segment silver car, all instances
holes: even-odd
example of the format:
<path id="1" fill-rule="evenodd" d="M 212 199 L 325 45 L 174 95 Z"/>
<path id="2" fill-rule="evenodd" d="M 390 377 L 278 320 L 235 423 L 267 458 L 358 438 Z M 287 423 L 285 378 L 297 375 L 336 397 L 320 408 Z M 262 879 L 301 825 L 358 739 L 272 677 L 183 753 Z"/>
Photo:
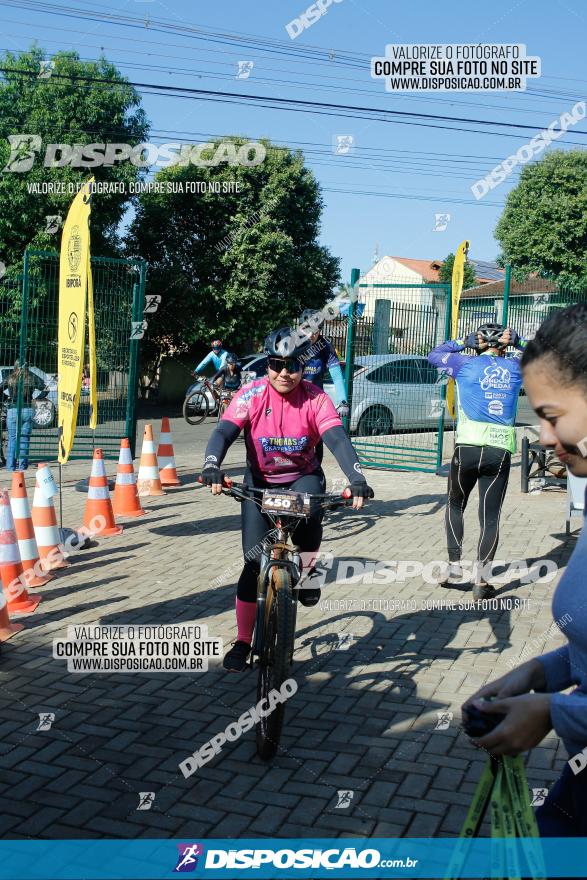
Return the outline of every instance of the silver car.
<path id="1" fill-rule="evenodd" d="M 364 356 L 355 358 L 350 427 L 350 431 L 360 436 L 373 436 L 389 434 L 395 430 L 427 427 L 434 428 L 446 406 L 442 397 L 442 387 L 446 379 L 439 376 L 438 370 L 427 362 L 425 357 L 414 355 L 389 354 Z M 335 403 L 334 387 L 327 375 L 323 388 Z"/>
<path id="2" fill-rule="evenodd" d="M 35 403 L 33 410 L 33 422 L 36 427 L 44 428 L 53 426 L 56 417 L 58 396 L 57 391 L 57 375 L 49 374 L 32 365 L 29 370 L 44 387 L 35 389 L 32 396 Z M 13 371 L 14 366 L 0 366 L 0 382 L 4 381 Z M 3 395 L 8 396 L 6 388 Z"/>

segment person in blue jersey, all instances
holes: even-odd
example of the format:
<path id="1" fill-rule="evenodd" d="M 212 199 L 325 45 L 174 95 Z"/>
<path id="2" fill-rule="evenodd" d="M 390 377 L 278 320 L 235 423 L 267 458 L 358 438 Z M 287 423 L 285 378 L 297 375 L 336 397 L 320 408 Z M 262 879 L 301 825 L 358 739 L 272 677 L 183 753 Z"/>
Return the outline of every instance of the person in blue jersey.
<path id="1" fill-rule="evenodd" d="M 536 746 L 553 729 L 562 739 L 569 758 L 560 777 L 550 789 L 547 798 L 535 814 L 542 837 L 587 837 L 587 577 L 587 529 L 584 525 L 565 571 L 555 589 L 552 601 L 553 618 L 567 641 L 562 646 L 525 662 L 479 690 L 462 705 L 465 716 L 472 705 L 480 711 L 506 715 L 493 731 L 473 742 L 493 755 L 516 756 Z M 527 396 L 540 421 L 540 444 L 553 451 L 574 476 L 587 478 L 587 303 L 580 303 L 553 313 L 540 327 L 534 339 L 528 341 L 521 363 Z M 562 503 L 554 517 L 564 515 Z"/>
<path id="2" fill-rule="evenodd" d="M 306 381 L 310 382 L 322 390 L 325 374 L 329 371 L 333 382 L 336 401 L 335 405 L 339 415 L 342 419 L 349 414 L 349 408 L 343 374 L 337 353 L 332 343 L 322 335 L 320 327 L 324 319 L 321 313 L 315 310 L 307 309 L 301 315 L 300 324 L 308 326 L 312 331 L 309 336 L 311 345 L 304 359 L 302 378 Z"/>
<path id="3" fill-rule="evenodd" d="M 194 371 L 194 375 L 197 375 L 201 373 L 210 362 L 213 366 L 216 373 L 218 371 L 224 366 L 228 353 L 223 347 L 222 340 L 214 339 L 211 344 L 211 350 L 202 360 L 197 366 Z"/>
<path id="4" fill-rule="evenodd" d="M 449 471 L 447 504 L 445 517 L 449 565 L 442 582 L 446 584 L 462 583 L 463 573 L 460 564 L 464 531 L 464 512 L 471 492 L 478 483 L 480 532 L 477 567 L 474 578 L 473 595 L 476 600 L 491 598 L 496 592 L 486 579 L 498 545 L 500 513 L 507 487 L 512 453 L 516 451 L 515 421 L 522 378 L 518 352 L 506 357 L 506 350 L 510 345 L 523 352 L 526 343 L 514 330 L 489 322 L 463 340 L 450 340 L 436 347 L 428 356 L 428 361 L 456 381 L 457 415 L 456 444 Z M 462 353 L 465 348 L 475 348 L 477 355 L 466 355 Z"/>
<path id="5" fill-rule="evenodd" d="M 350 412 L 342 370 L 337 353 L 332 343 L 323 336 L 320 328 L 324 320 L 322 313 L 316 310 L 305 309 L 300 318 L 300 325 L 311 329 L 309 336 L 311 345 L 303 361 L 303 371 L 302 378 L 322 390 L 325 374 L 329 371 L 334 387 L 336 410 L 341 419 L 347 418 Z M 323 459 L 323 444 L 321 440 L 317 446 L 316 453 L 320 464 Z"/>

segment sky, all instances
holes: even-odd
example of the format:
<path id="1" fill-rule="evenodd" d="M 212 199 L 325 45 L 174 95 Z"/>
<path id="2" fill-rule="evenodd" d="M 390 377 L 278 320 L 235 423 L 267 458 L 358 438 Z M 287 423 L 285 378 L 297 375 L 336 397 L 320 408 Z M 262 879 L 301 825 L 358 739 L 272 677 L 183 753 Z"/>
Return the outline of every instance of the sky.
<path id="1" fill-rule="evenodd" d="M 586 96 L 585 41 L 587 7 L 578 0 L 495 0 L 491 3 L 369 0 L 339 0 L 330 3 L 322 17 L 292 40 L 285 26 L 308 9 L 308 0 L 195 0 L 78 0 L 70 6 L 65 0 L 0 0 L 0 48 L 22 52 L 34 41 L 50 55 L 59 50 L 75 48 L 82 59 L 96 59 L 103 52 L 131 82 L 152 83 L 275 98 L 427 115 L 395 116 L 311 106 L 266 107 L 250 101 L 186 98 L 153 94 L 141 86 L 142 103 L 152 126 L 150 140 L 158 144 L 180 138 L 202 142 L 212 135 L 245 135 L 252 140 L 266 136 L 276 143 L 302 149 L 321 186 L 324 200 L 321 240 L 341 261 L 343 280 L 348 280 L 352 266 L 367 271 L 375 254 L 440 260 L 467 238 L 471 240 L 470 259 L 495 260 L 500 250 L 492 234 L 508 193 L 518 180 L 519 169 L 482 199 L 476 201 L 470 186 Z M 370 78 L 370 58 L 384 55 L 386 44 L 524 43 L 528 55 L 541 57 L 541 77 L 528 79 L 525 92 L 386 92 L 383 81 Z M 587 120 L 575 123 L 551 149 L 581 149 L 586 142 Z M 353 137 L 351 153 L 335 154 L 337 136 Z M 435 231 L 437 213 L 450 215 L 445 231 Z M 241 61 L 253 62 L 248 78 L 236 77 Z"/>

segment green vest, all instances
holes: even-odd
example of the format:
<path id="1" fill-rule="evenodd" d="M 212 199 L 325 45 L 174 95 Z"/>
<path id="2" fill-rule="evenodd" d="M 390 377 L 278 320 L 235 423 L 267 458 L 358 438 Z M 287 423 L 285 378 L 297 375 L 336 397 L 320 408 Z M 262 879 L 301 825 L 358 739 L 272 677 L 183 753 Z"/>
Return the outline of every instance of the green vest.
<path id="1" fill-rule="evenodd" d="M 458 417 L 455 443 L 480 446 L 491 446 L 507 450 L 514 454 L 517 448 L 515 427 L 490 423 L 474 421 L 466 416 L 458 400 L 458 389 L 457 392 L 457 405 Z"/>

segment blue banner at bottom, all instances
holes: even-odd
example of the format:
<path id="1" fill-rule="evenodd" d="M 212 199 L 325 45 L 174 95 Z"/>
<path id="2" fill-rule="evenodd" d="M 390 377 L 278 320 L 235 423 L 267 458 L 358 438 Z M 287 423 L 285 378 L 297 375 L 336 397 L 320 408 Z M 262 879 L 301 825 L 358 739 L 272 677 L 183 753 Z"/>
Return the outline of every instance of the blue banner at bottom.
<path id="1" fill-rule="evenodd" d="M 411 839 L 319 838 L 303 839 L 119 840 L 0 840 L 0 880 L 146 880 L 175 877 L 180 874 L 197 878 L 321 878 L 363 877 L 367 880 L 382 878 L 430 878 L 579 877 L 587 876 L 587 838 L 507 839 Z"/>

